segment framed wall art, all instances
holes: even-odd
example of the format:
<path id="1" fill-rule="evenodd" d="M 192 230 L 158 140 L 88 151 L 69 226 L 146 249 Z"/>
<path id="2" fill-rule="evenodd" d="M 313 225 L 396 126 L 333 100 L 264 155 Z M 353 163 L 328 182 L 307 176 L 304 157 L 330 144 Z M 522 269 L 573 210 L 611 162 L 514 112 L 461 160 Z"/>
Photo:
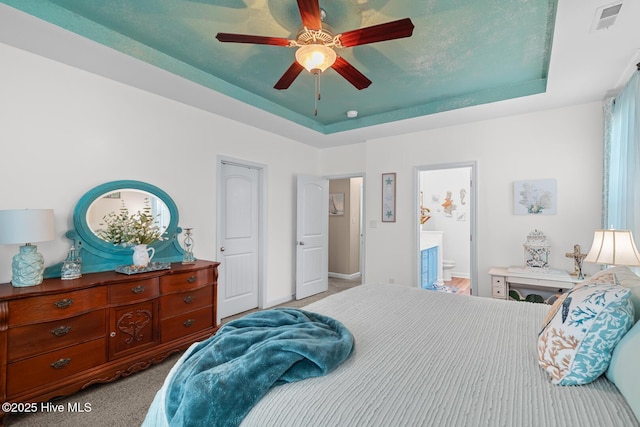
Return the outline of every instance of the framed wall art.
<path id="1" fill-rule="evenodd" d="M 530 214 L 539 215 L 553 215 L 557 213 L 557 185 L 555 179 L 543 179 L 539 180 L 514 181 L 514 214 L 519 215 L 526 215 Z"/>
<path id="2" fill-rule="evenodd" d="M 344 198 L 345 192 L 340 192 L 338 193 L 331 193 L 329 196 L 329 216 L 344 216 Z"/>
<path id="3" fill-rule="evenodd" d="M 382 222 L 396 222 L 396 173 L 382 173 Z"/>

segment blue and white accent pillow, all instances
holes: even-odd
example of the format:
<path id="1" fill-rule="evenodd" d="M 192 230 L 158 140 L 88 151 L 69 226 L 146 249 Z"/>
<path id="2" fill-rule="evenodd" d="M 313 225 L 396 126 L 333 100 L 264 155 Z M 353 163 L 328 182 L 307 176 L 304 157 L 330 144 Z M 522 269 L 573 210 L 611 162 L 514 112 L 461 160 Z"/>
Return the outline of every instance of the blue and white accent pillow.
<path id="1" fill-rule="evenodd" d="M 557 311 L 540 333 L 537 347 L 539 364 L 547 372 L 553 384 L 564 385 L 577 385 L 591 383 L 607 370 L 615 346 L 634 323 L 634 308 L 630 298 L 632 292 L 616 283 L 601 283 L 586 283 L 574 289 L 567 294 Z"/>

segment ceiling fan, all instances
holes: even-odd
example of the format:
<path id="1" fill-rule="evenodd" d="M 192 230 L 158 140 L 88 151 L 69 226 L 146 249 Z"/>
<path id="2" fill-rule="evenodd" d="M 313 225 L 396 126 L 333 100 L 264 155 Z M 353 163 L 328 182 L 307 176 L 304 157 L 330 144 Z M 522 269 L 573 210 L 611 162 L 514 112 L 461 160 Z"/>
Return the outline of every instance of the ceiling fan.
<path id="1" fill-rule="evenodd" d="M 349 31 L 335 35 L 330 27 L 322 22 L 324 14 L 319 5 L 319 0 L 297 0 L 298 7 L 302 20 L 302 26 L 294 40 L 284 38 L 241 34 L 219 33 L 215 37 L 221 42 L 260 44 L 298 48 L 295 55 L 296 59 L 273 87 L 279 90 L 287 89 L 304 69 L 310 72 L 316 76 L 316 101 L 320 99 L 319 82 L 319 75 L 330 67 L 338 73 L 359 90 L 367 88 L 372 82 L 345 59 L 337 55 L 335 48 L 344 48 L 407 37 L 412 35 L 414 26 L 410 19 L 406 18 L 386 23 Z M 313 114 L 317 115 L 317 103 Z"/>

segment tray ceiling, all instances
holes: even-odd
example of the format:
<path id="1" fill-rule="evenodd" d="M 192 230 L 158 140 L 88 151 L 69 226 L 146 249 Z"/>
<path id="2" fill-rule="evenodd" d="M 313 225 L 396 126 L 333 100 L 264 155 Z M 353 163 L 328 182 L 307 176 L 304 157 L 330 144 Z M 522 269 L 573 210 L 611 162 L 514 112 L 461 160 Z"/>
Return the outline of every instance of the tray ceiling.
<path id="1" fill-rule="evenodd" d="M 369 88 L 358 91 L 331 68 L 321 75 L 321 100 L 318 104 L 318 115 L 314 117 L 314 77 L 305 71 L 286 91 L 275 90 L 273 86 L 294 59 L 295 49 L 277 46 L 221 43 L 214 38 L 218 31 L 293 38 L 302 22 L 295 0 L 112 0 L 105 2 L 78 0 L 2 0 L 7 4 L 68 30 L 246 103 L 325 134 L 544 92 L 546 87 L 556 8 L 556 0 L 459 0 L 455 1 L 321 0 L 320 4 L 327 14 L 325 22 L 333 27 L 337 33 L 408 17 L 414 22 L 413 37 L 348 48 L 338 49 L 338 53 L 374 82 Z M 352 109 L 358 112 L 357 118 L 349 119 L 346 113 Z"/>
<path id="2" fill-rule="evenodd" d="M 331 68 L 321 76 L 322 99 L 318 104 L 318 117 L 313 117 L 314 77 L 304 71 L 287 90 L 279 91 L 272 87 L 293 61 L 295 49 L 265 45 L 221 43 L 214 36 L 219 32 L 239 33 L 294 38 L 301 21 L 295 0 L 111 0 L 105 3 L 81 0 L 0 0 L 0 42 L 5 43 L 106 77 L 312 146 L 327 147 L 348 144 L 394 135 L 600 100 L 619 91 L 640 61 L 640 28 L 635 17 L 640 16 L 640 2 L 624 1 L 618 17 L 598 30 L 598 15 L 612 4 L 607 0 L 584 0 L 577 2 L 550 0 L 320 0 L 320 5 L 327 13 L 326 21 L 337 33 L 409 17 L 415 26 L 412 37 L 341 49 L 337 52 L 374 82 L 366 89 L 358 91 Z M 350 110 L 359 112 L 356 118 L 346 117 Z"/>

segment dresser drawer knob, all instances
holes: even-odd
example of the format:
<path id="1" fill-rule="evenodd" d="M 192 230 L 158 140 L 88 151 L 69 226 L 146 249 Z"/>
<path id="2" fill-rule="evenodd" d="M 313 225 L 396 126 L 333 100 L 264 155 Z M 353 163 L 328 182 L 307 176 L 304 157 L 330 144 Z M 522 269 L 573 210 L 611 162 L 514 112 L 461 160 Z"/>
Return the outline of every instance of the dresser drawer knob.
<path id="1" fill-rule="evenodd" d="M 145 287 L 141 285 L 139 285 L 135 287 L 130 290 L 135 294 L 139 294 L 144 292 L 145 291 Z"/>
<path id="2" fill-rule="evenodd" d="M 194 283 L 197 279 L 197 277 L 195 276 L 191 276 L 186 280 L 190 283 Z"/>
<path id="3" fill-rule="evenodd" d="M 65 367 L 71 362 L 71 358 L 62 358 L 50 364 L 51 367 L 55 369 L 61 369 Z"/>
<path id="4" fill-rule="evenodd" d="M 184 298 L 184 302 L 187 304 L 189 304 L 193 302 L 194 298 L 194 297 L 190 295 Z"/>
<path id="5" fill-rule="evenodd" d="M 52 329 L 50 332 L 54 335 L 58 337 L 64 336 L 65 335 L 71 331 L 71 326 L 59 326 L 59 327 Z"/>
<path id="6" fill-rule="evenodd" d="M 193 325 L 195 323 L 195 319 L 188 319 L 182 324 L 186 327 L 189 327 Z"/>
<path id="7" fill-rule="evenodd" d="M 65 297 L 65 299 L 58 301 L 57 300 L 54 304 L 57 308 L 61 308 L 61 309 L 70 307 L 73 304 L 74 300 L 72 299 L 66 299 Z"/>

